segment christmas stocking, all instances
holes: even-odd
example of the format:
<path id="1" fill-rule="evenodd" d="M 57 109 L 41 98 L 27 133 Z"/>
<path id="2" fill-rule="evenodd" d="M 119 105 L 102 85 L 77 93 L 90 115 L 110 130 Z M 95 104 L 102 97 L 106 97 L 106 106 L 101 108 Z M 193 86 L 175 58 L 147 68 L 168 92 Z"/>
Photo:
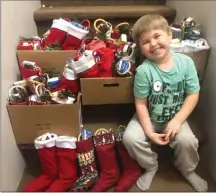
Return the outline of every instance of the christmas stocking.
<path id="1" fill-rule="evenodd" d="M 106 44 L 107 48 L 111 48 L 114 53 L 118 52 L 116 51 L 118 50 L 122 50 L 124 46 L 125 43 L 120 43 L 115 40 L 111 38 L 107 38 L 105 42 L 106 42 Z"/>
<path id="2" fill-rule="evenodd" d="M 86 28 L 81 24 L 74 22 L 72 22 L 69 24 L 67 37 L 63 45 L 63 49 L 66 50 L 78 50 L 78 49 L 80 46 L 82 39 L 88 34 L 89 30 L 88 30 L 90 26 L 90 22 L 87 20 L 83 20 L 82 24 L 83 23 L 87 21 L 88 25 L 88 27 Z"/>
<path id="3" fill-rule="evenodd" d="M 48 76 L 47 78 L 46 74 L 44 74 L 39 76 L 35 75 L 30 77 L 26 80 L 27 89 L 30 94 L 36 94 L 36 87 L 39 85 L 44 85 L 42 86 L 46 87 L 48 79 Z"/>
<path id="4" fill-rule="evenodd" d="M 114 191 L 119 192 L 125 192 L 129 191 L 129 190 L 140 176 L 141 174 L 141 169 L 138 164 L 136 160 L 133 160 L 130 156 L 122 143 L 122 135 L 120 134 L 118 134 L 116 138 L 116 141 L 117 151 L 119 155 L 121 164 L 122 166 L 122 173 L 118 182 L 114 190 Z"/>
<path id="5" fill-rule="evenodd" d="M 106 48 L 106 43 L 102 40 L 96 38 L 92 40 L 88 43 L 87 44 L 87 40 L 81 42 L 86 46 L 86 50 L 93 50 L 94 51 L 101 48 Z"/>
<path id="6" fill-rule="evenodd" d="M 70 190 L 72 192 L 80 192 L 87 191 L 91 189 L 98 178 L 98 172 L 96 168 L 95 159 L 94 149 L 92 139 L 92 137 L 89 138 L 85 140 L 82 140 L 77 142 L 77 152 L 79 164 L 81 171 L 81 175 L 79 179 L 73 185 Z"/>
<path id="7" fill-rule="evenodd" d="M 42 73 L 40 67 L 34 62 L 27 61 L 23 61 L 20 65 L 20 72 L 23 79 L 25 80 L 32 76 L 37 75 L 42 75 Z"/>
<path id="8" fill-rule="evenodd" d="M 45 38 L 44 43 L 44 47 L 49 47 L 51 44 L 59 42 L 57 43 L 62 46 L 66 38 L 68 29 L 70 24 L 69 22 L 61 18 L 59 19 L 54 19 L 50 30 L 49 31 L 49 35 Z"/>
<path id="9" fill-rule="evenodd" d="M 100 19 L 96 19 L 94 22 L 94 28 L 96 33 L 100 40 L 101 39 L 106 39 L 111 37 L 112 30 L 112 26 L 111 23 L 108 22 L 103 19 L 99 18 Z"/>
<path id="10" fill-rule="evenodd" d="M 52 91 L 59 91 L 63 89 L 67 89 L 73 93 L 78 93 L 79 89 L 79 84 L 76 73 L 73 70 L 69 68 L 68 64 L 67 63 L 64 69 L 63 74 L 63 75 L 58 86 L 57 87 L 52 89 Z"/>
<path id="11" fill-rule="evenodd" d="M 106 133 L 97 135 L 98 131 L 100 131 L 100 129 L 99 129 L 93 139 L 94 139 L 94 143 L 96 152 L 96 156 L 99 164 L 99 168 L 100 174 L 99 173 L 100 178 L 99 179 L 94 186 L 92 190 L 94 192 L 102 192 L 107 190 L 111 187 L 118 182 L 119 176 L 119 169 L 116 155 L 114 145 L 115 147 L 115 141 L 114 134 L 112 133 Z"/>
<path id="12" fill-rule="evenodd" d="M 94 52 L 90 50 L 85 50 L 81 55 L 78 51 L 78 55 L 76 58 L 72 59 L 68 62 L 68 66 L 73 69 L 80 78 L 88 78 L 99 77 L 99 72 L 98 65 L 95 60 L 95 58 L 96 52 Z"/>
<path id="13" fill-rule="evenodd" d="M 43 173 L 37 178 L 28 184 L 24 189 L 25 192 L 38 192 L 45 191 L 52 183 L 55 179 L 57 179 L 58 172 L 57 168 L 56 155 L 56 149 L 55 145 L 57 137 L 57 135 L 48 133 L 45 134 L 39 137 L 34 141 L 35 147 L 37 149 L 40 159 Z"/>
<path id="14" fill-rule="evenodd" d="M 10 105 L 27 105 L 28 103 L 29 94 L 24 86 L 16 85 L 17 86 L 12 86 L 9 90 L 8 97 L 8 101 Z"/>
<path id="15" fill-rule="evenodd" d="M 100 48 L 96 50 L 96 58 L 98 58 L 98 62 L 100 77 L 112 77 L 113 75 L 113 65 L 112 65 L 114 61 L 114 56 L 113 52 L 111 48 Z"/>
<path id="16" fill-rule="evenodd" d="M 121 34 L 124 33 L 128 32 L 129 30 L 129 23 L 127 22 L 123 22 L 121 23 L 120 23 L 114 28 L 112 32 L 111 37 L 112 38 L 116 40 L 118 40 L 119 39 Z"/>
<path id="17" fill-rule="evenodd" d="M 39 40 L 20 40 L 18 47 L 17 45 L 17 50 L 42 50 L 42 42 Z"/>
<path id="18" fill-rule="evenodd" d="M 61 136 L 59 137 L 58 137 L 56 141 L 57 153 L 57 162 L 59 170 L 59 178 L 54 181 L 51 185 L 46 191 L 49 192 L 61 192 L 68 191 L 72 184 L 76 181 L 78 177 L 77 175 L 76 158 L 76 143 L 77 139 L 73 137 Z"/>

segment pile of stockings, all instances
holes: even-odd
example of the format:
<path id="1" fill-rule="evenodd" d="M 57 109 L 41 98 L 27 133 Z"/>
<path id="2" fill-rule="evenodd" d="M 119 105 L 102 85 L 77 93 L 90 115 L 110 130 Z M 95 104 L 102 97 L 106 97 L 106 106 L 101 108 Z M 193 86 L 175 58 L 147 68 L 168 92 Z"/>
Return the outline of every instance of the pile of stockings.
<path id="1" fill-rule="evenodd" d="M 92 25 L 89 19 L 84 19 L 83 21 L 71 20 L 68 18 L 60 19 L 54 19 L 50 28 L 42 37 L 35 36 L 31 37 L 21 37 L 19 43 L 17 47 L 18 50 L 78 50 L 80 46 L 82 41 L 86 38 L 92 38 L 97 37 L 97 39 L 103 40 L 106 45 L 110 47 L 110 41 L 106 41 L 111 39 L 116 42 L 116 46 L 112 44 L 112 48 L 119 47 L 123 44 L 125 44 L 133 41 L 131 36 L 131 32 L 132 28 L 128 22 L 123 22 L 113 27 L 112 24 L 105 20 L 100 18 L 95 20 Z"/>
<path id="2" fill-rule="evenodd" d="M 114 27 L 108 22 L 103 19 L 96 19 L 92 28 L 90 22 L 87 18 L 80 22 L 72 21 L 68 19 L 61 19 L 54 19 L 51 28 L 45 33 L 43 38 L 37 37 L 22 38 L 19 43 L 17 49 L 22 50 L 76 50 L 77 52 L 76 56 L 69 59 L 65 67 L 67 71 L 73 70 L 76 75 L 73 79 L 74 81 L 77 77 L 84 78 L 102 77 L 123 76 L 132 76 L 135 69 L 135 54 L 134 50 L 136 46 L 131 37 L 131 28 L 128 22 L 124 22 L 119 24 Z M 23 69 L 20 63 L 21 72 Z M 37 64 L 39 68 L 41 64 Z"/>
<path id="3" fill-rule="evenodd" d="M 59 104 L 72 104 L 76 102 L 78 97 L 78 93 L 79 89 L 77 81 L 73 79 L 74 75 L 73 70 L 71 73 L 69 72 L 58 81 L 56 85 L 55 81 L 51 82 L 47 74 L 41 72 L 39 67 L 38 70 L 34 70 L 30 69 L 21 70 L 21 72 L 25 78 L 22 80 L 14 83 L 14 85 L 9 89 L 8 96 L 8 101 L 10 105 L 36 105 Z"/>
<path id="4" fill-rule="evenodd" d="M 75 21 L 70 21 L 70 19 L 64 19 L 60 18 L 58 19 L 54 19 L 51 28 L 45 33 L 43 38 L 37 37 L 31 37 L 27 38 L 25 37 L 21 37 L 21 39 L 18 45 L 17 49 L 20 50 L 63 50 L 61 49 L 68 50 L 74 50 L 78 49 L 82 39 L 89 33 L 90 23 L 88 19 L 84 20 L 80 23 L 74 22 Z"/>
<path id="5" fill-rule="evenodd" d="M 86 19 L 80 23 L 61 18 L 59 19 L 54 19 L 50 30 L 45 34 L 44 38 L 35 37 L 29 38 L 22 38 L 19 43 L 17 50 L 30 50 L 47 49 L 54 45 L 57 41 L 60 45 L 54 48 L 57 50 L 62 47 L 66 50 L 76 50 L 76 55 L 67 59 L 62 73 L 53 77 L 51 73 L 44 73 L 39 63 L 32 61 L 19 61 L 20 74 L 23 80 L 15 82 L 9 91 L 9 95 L 8 100 L 10 105 L 34 105 L 59 104 L 70 104 L 75 102 L 74 96 L 80 91 L 80 83 L 79 78 L 111 77 L 120 76 L 133 76 L 135 69 L 135 49 L 136 45 L 132 42 L 131 35 L 131 31 L 129 23 L 125 22 L 118 24 L 114 29 L 110 23 L 102 19 L 95 20 L 94 25 L 94 34 L 88 36 L 90 28 L 90 21 Z"/>
<path id="6" fill-rule="evenodd" d="M 50 75 L 41 71 L 40 64 L 33 61 L 23 61 L 19 64 L 20 72 L 22 80 L 14 83 L 13 87 L 9 91 L 9 104 L 21 105 L 25 105 L 29 104 L 32 105 L 39 104 L 37 105 L 56 104 L 70 104 L 75 101 L 73 95 L 78 93 L 80 90 L 80 85 L 79 78 L 107 77 L 112 77 L 114 68 L 113 64 L 114 60 L 114 56 L 113 49 L 106 47 L 104 43 L 100 40 L 96 39 L 87 44 L 83 44 L 81 48 L 77 51 L 77 55 L 73 58 L 69 58 L 66 62 L 65 66 L 62 73 L 59 77 L 50 77 Z M 119 60 L 116 66 L 116 71 L 123 76 L 128 75 L 132 76 L 135 68 L 131 64 L 132 58 L 134 54 L 134 48 L 135 47 L 131 46 L 132 52 L 130 56 L 126 56 Z M 63 89 L 68 91 L 62 93 L 68 93 L 68 95 L 63 96 L 61 92 Z M 59 97 L 59 93 L 64 97 L 61 98 Z"/>
<path id="7" fill-rule="evenodd" d="M 103 192 L 114 186 L 115 186 L 114 191 L 119 192 L 128 191 L 136 181 L 141 174 L 141 169 L 135 160 L 130 157 L 127 151 L 124 147 L 121 141 L 122 136 L 107 131 L 103 133 L 98 132 L 93 136 L 91 135 L 86 138 L 79 137 L 79 140 L 73 137 L 59 136 L 47 133 L 36 139 L 34 143 L 41 161 L 42 171 L 41 175 L 27 185 L 24 189 L 25 192 L 35 192 L 39 191 L 56 192 L 63 192 L 67 191 L 72 192 L 84 192 L 88 191 L 99 192 Z"/>

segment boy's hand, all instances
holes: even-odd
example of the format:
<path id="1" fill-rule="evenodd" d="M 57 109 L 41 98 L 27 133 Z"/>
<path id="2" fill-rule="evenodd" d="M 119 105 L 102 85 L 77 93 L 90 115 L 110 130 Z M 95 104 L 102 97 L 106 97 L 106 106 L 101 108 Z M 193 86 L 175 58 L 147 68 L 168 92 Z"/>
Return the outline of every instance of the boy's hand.
<path id="1" fill-rule="evenodd" d="M 175 137 L 175 136 L 179 131 L 181 127 L 181 123 L 176 119 L 173 118 L 173 119 L 169 121 L 165 129 L 164 130 L 165 136 L 165 140 L 172 139 Z"/>
<path id="2" fill-rule="evenodd" d="M 168 137 L 168 140 L 165 140 L 165 138 L 166 134 L 161 134 L 153 132 L 147 136 L 155 143 L 159 145 L 167 145 L 169 142 L 170 141 Z"/>

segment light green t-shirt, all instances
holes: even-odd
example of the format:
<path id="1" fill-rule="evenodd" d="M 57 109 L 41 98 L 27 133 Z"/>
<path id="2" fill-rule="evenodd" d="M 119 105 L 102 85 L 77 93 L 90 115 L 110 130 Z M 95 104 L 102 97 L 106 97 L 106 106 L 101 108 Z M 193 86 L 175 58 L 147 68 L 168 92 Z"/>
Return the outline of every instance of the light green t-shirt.
<path id="1" fill-rule="evenodd" d="M 158 123 L 165 123 L 172 119 L 174 116 L 180 109 L 184 101 L 186 94 L 190 94 L 199 92 L 200 88 L 199 81 L 196 69 L 193 60 L 189 57 L 185 55 L 177 53 L 172 53 L 173 59 L 173 65 L 170 71 L 166 72 L 162 70 L 151 60 L 147 59 L 137 68 L 134 83 L 134 96 L 138 98 L 148 98 L 148 107 L 151 120 Z"/>

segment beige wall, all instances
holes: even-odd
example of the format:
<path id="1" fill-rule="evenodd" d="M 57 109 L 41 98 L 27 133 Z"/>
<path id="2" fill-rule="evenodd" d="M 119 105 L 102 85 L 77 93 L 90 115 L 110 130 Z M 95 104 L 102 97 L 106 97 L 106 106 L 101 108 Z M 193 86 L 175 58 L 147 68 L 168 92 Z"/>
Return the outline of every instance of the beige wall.
<path id="1" fill-rule="evenodd" d="M 20 36 L 26 36 L 37 35 L 36 28 L 33 18 L 33 11 L 40 7 L 40 1 L 2 1 L 1 4 L 1 69 L 1 122 L 1 143 L 2 147 L 1 162 L 1 187 L 1 191 L 16 191 L 20 180 L 24 170 L 25 164 L 17 148 L 9 120 L 5 105 L 6 105 L 6 102 L 8 91 L 13 82 L 17 80 L 18 69 L 16 57 L 16 46 L 18 42 Z"/>
<path id="2" fill-rule="evenodd" d="M 202 24 L 203 31 L 204 35 L 211 47 L 211 51 L 209 61 L 207 68 L 203 87 L 201 91 L 201 95 L 200 100 L 198 106 L 203 118 L 204 124 L 203 128 L 207 136 L 207 143 L 205 147 L 202 155 L 206 158 L 207 164 L 214 180 L 216 181 L 216 121 L 216 27 L 215 23 L 216 17 L 216 1 L 200 1 L 202 0 L 194 1 L 183 1 L 167 0 L 167 5 L 171 6 L 177 10 L 177 14 L 176 21 L 178 22 L 186 17 L 190 16 L 194 18 L 197 22 Z"/>

